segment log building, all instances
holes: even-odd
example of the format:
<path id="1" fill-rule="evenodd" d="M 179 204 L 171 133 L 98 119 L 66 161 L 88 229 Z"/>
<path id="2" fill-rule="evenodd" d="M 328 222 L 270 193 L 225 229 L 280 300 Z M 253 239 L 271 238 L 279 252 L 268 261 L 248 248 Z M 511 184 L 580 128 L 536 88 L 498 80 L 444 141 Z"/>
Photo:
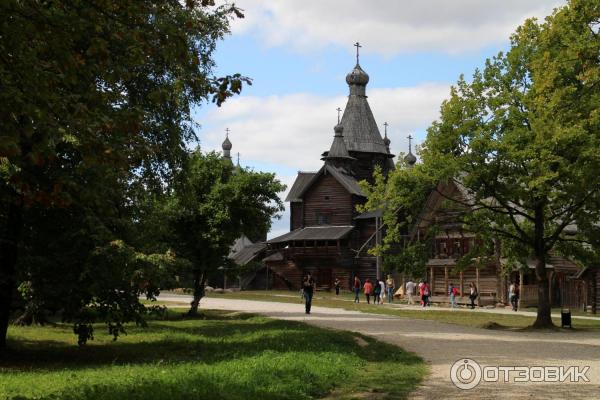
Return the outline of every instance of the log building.
<path id="1" fill-rule="evenodd" d="M 360 67 L 357 54 L 357 64 L 345 78 L 349 88 L 348 100 L 341 119 L 334 128 L 333 140 L 329 150 L 322 153 L 323 166 L 316 172 L 299 172 L 286 200 L 290 208 L 290 232 L 267 241 L 269 255 L 263 260 L 272 275 L 272 288 L 299 289 L 303 274 L 311 271 L 319 289 L 330 289 L 335 279 L 339 278 L 345 288 L 349 287 L 354 275 L 358 275 L 363 281 L 367 278 L 374 279 L 377 273 L 377 258 L 367 254 L 367 249 L 375 244 L 376 225 L 380 222 L 381 213 L 358 214 L 356 206 L 367 201 L 358 183 L 361 179 L 371 181 L 375 167 L 379 166 L 385 175 L 394 168 L 387 131 L 382 138 L 365 93 L 370 76 Z M 409 155 L 416 161 L 414 155 Z"/>

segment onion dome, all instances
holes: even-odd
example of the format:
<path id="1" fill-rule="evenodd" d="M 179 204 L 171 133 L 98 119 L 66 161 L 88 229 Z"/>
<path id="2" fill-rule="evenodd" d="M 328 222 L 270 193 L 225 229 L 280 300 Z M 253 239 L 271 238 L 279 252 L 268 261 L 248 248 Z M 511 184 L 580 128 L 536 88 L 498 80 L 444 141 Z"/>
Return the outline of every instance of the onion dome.
<path id="1" fill-rule="evenodd" d="M 226 158 L 231 159 L 231 157 L 230 152 L 232 148 L 232 144 L 229 139 L 228 137 L 229 129 L 226 129 L 226 137 L 222 144 L 223 156 Z"/>
<path id="2" fill-rule="evenodd" d="M 409 142 L 409 150 L 408 154 L 404 157 L 405 162 L 410 166 L 412 166 L 416 163 L 417 159 L 415 155 L 412 152 L 412 142 L 411 144 L 412 136 L 410 135 L 408 136 Z"/>
<path id="3" fill-rule="evenodd" d="M 228 151 L 232 149 L 232 144 L 229 139 L 230 138 L 226 137 L 222 144 L 222 149 Z"/>
<path id="4" fill-rule="evenodd" d="M 369 81 L 369 75 L 362 69 L 358 63 L 357 63 L 353 70 L 347 74 L 346 79 L 347 84 L 352 85 L 366 86 Z"/>
<path id="5" fill-rule="evenodd" d="M 383 141 L 385 146 L 389 153 L 389 151 L 391 141 L 388 137 L 387 134 L 387 130 L 388 124 L 386 121 L 384 124 L 384 137 Z"/>
<path id="6" fill-rule="evenodd" d="M 405 162 L 410 166 L 412 166 L 416 163 L 417 159 L 415 155 L 412 154 L 412 152 L 409 152 L 404 158 Z"/>

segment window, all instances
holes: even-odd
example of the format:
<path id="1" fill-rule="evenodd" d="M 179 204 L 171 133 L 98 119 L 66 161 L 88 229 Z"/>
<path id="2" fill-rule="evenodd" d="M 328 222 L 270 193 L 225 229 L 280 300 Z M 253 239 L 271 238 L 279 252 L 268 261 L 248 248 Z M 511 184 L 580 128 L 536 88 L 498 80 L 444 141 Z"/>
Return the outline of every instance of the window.
<path id="1" fill-rule="evenodd" d="M 321 213 L 317 214 L 317 224 L 320 225 L 329 225 L 330 223 L 330 214 L 326 213 Z"/>

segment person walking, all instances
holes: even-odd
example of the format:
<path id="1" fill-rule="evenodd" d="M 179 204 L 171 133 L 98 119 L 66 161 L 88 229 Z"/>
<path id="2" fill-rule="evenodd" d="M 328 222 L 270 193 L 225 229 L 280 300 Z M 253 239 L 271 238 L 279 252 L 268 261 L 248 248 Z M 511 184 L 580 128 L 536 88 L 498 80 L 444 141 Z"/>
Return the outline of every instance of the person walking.
<path id="1" fill-rule="evenodd" d="M 518 293 L 519 289 L 518 288 L 518 284 L 515 282 L 511 282 L 511 284 L 509 287 L 509 299 L 512 306 L 513 311 L 517 311 L 518 307 Z"/>
<path id="2" fill-rule="evenodd" d="M 456 287 L 451 283 L 449 285 L 449 291 L 451 307 L 454 308 L 458 307 L 457 306 L 456 298 L 458 293 L 458 291 Z"/>
<path id="3" fill-rule="evenodd" d="M 414 301 L 413 296 L 415 292 L 416 284 L 411 280 L 413 279 L 409 279 L 405 286 L 406 293 L 409 305 L 414 305 Z"/>
<path id="4" fill-rule="evenodd" d="M 339 296 L 340 290 L 340 283 L 339 278 L 336 278 L 334 282 L 334 284 L 336 296 Z"/>
<path id="5" fill-rule="evenodd" d="M 381 300 L 381 292 L 380 279 L 378 278 L 376 278 L 373 285 L 373 296 L 374 304 L 380 304 Z"/>
<path id="6" fill-rule="evenodd" d="M 361 287 L 361 282 L 357 275 L 354 278 L 353 288 L 355 295 L 354 303 L 360 303 L 359 298 Z"/>
<path id="7" fill-rule="evenodd" d="M 380 293 L 380 304 L 382 304 L 384 303 L 384 299 L 386 295 L 386 285 L 383 279 L 379 279 Z"/>
<path id="8" fill-rule="evenodd" d="M 470 292 L 469 297 L 471 302 L 470 307 L 471 305 L 471 309 L 475 309 L 475 300 L 477 299 L 478 295 L 477 287 L 476 286 L 474 282 L 471 282 L 469 286 L 470 286 Z"/>
<path id="9" fill-rule="evenodd" d="M 373 293 L 373 285 L 368 277 L 366 280 L 363 288 L 367 303 L 370 304 L 370 297 Z"/>
<path id="10" fill-rule="evenodd" d="M 425 280 L 422 282 L 421 291 L 422 307 L 424 308 L 429 305 L 430 289 L 428 284 Z"/>
<path id="11" fill-rule="evenodd" d="M 391 274 L 388 274 L 386 282 L 387 291 L 388 303 L 392 303 L 393 301 L 394 292 L 395 288 L 395 282 Z"/>
<path id="12" fill-rule="evenodd" d="M 307 273 L 303 281 L 303 291 L 305 302 L 305 313 L 310 314 L 312 302 L 313 295 L 315 287 L 315 283 L 310 273 Z"/>

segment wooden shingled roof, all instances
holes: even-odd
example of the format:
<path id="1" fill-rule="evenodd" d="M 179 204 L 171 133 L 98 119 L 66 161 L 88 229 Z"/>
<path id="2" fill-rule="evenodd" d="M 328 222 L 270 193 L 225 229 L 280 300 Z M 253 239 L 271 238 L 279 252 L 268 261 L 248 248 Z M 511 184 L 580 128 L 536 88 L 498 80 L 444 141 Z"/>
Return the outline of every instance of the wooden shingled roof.
<path id="1" fill-rule="evenodd" d="M 292 186 L 285 200 L 286 202 L 290 202 L 303 201 L 299 195 L 299 194 L 303 192 L 305 187 L 312 179 L 318 172 L 305 172 L 299 171 L 297 177 Z"/>
<path id="2" fill-rule="evenodd" d="M 349 152 L 364 152 L 389 154 L 374 117 L 367 100 L 366 96 L 351 93 L 348 99 L 341 121 L 343 128 L 343 136 L 346 147 Z"/>
<path id="3" fill-rule="evenodd" d="M 352 176 L 345 172 L 342 168 L 338 168 L 331 165 L 326 164 L 317 172 L 299 172 L 297 177 L 285 200 L 287 202 L 297 202 L 302 201 L 302 197 L 306 192 L 319 177 L 324 174 L 330 174 L 351 194 L 359 196 L 364 196 L 360 187 L 356 179 Z"/>
<path id="4" fill-rule="evenodd" d="M 313 226 L 311 227 L 300 228 L 275 238 L 268 240 L 267 243 L 272 244 L 292 241 L 315 240 L 336 240 L 344 238 L 351 232 L 354 227 L 352 226 Z"/>
<path id="5" fill-rule="evenodd" d="M 241 266 L 245 265 L 256 258 L 266 247 L 266 243 L 255 243 L 246 246 L 235 252 L 231 254 L 227 257 L 236 263 L 236 264 Z"/>

